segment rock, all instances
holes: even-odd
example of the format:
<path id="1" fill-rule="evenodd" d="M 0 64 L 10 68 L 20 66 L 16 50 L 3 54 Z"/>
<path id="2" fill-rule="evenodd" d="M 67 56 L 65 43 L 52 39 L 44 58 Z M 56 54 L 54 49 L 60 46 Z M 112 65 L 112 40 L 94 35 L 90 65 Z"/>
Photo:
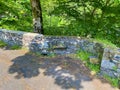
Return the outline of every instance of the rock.
<path id="1" fill-rule="evenodd" d="M 101 72 L 105 72 L 103 73 L 106 74 L 110 76 L 111 77 L 118 77 L 116 76 L 120 75 L 120 54 L 119 49 L 113 49 L 107 48 L 104 50 L 104 54 L 102 59 L 101 68 Z M 117 68 L 114 68 L 115 67 Z"/>
<path id="2" fill-rule="evenodd" d="M 117 69 L 117 71 L 119 74 L 120 77 L 120 69 Z"/>
<path id="3" fill-rule="evenodd" d="M 43 48 L 49 48 L 48 42 L 50 41 L 44 41 L 43 44 Z"/>
<path id="4" fill-rule="evenodd" d="M 90 74 L 92 75 L 96 75 L 96 72 L 95 71 L 91 71 Z"/>
<path id="5" fill-rule="evenodd" d="M 119 64 L 120 64 L 120 55 L 115 54 L 112 60 L 114 63 Z"/>
<path id="6" fill-rule="evenodd" d="M 100 70 L 101 75 L 104 75 L 102 76 L 107 75 L 111 77 L 116 78 L 115 72 L 116 73 L 115 71 L 107 68 L 102 68 L 101 66 L 101 72 Z"/>
<path id="7" fill-rule="evenodd" d="M 100 64 L 100 60 L 95 56 L 90 56 L 89 59 L 90 63 L 95 64 Z"/>
<path id="8" fill-rule="evenodd" d="M 104 49 L 102 44 L 98 43 L 95 43 L 94 48 L 94 49 L 96 52 L 97 56 L 100 60 L 101 62 L 103 55 Z"/>
<path id="9" fill-rule="evenodd" d="M 101 68 L 109 69 L 112 70 L 114 66 L 115 68 L 116 64 L 112 62 L 111 62 L 108 60 L 102 60 L 101 64 Z"/>
<path id="10" fill-rule="evenodd" d="M 84 46 L 84 50 L 91 53 L 95 53 L 94 44 L 95 43 L 89 43 L 88 45 Z"/>
<path id="11" fill-rule="evenodd" d="M 48 55 L 50 53 L 45 49 L 41 51 L 41 54 L 44 55 Z"/>
<path id="12" fill-rule="evenodd" d="M 101 59 L 106 60 L 110 60 L 110 62 L 113 58 L 115 54 L 115 51 L 112 50 L 108 48 L 105 48 L 104 51 L 103 58 Z"/>
<path id="13" fill-rule="evenodd" d="M 68 47 L 64 46 L 60 45 L 62 46 L 54 46 L 53 49 L 62 50 L 68 49 L 66 48 Z"/>
<path id="14" fill-rule="evenodd" d="M 115 55 L 113 59 L 120 61 L 120 55 L 115 54 Z"/>

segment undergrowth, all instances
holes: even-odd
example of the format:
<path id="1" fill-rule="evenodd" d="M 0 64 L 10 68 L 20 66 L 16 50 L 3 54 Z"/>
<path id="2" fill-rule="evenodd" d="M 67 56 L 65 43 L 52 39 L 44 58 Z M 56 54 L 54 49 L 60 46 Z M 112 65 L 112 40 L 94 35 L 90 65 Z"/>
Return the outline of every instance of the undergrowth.
<path id="1" fill-rule="evenodd" d="M 17 50 L 23 48 L 19 45 L 14 45 L 10 47 L 10 49 L 15 50 Z"/>
<path id="2" fill-rule="evenodd" d="M 6 44 L 8 43 L 3 42 L 5 41 L 0 40 L 0 47 L 2 48 L 8 45 Z"/>
<path id="3" fill-rule="evenodd" d="M 94 54 L 81 50 L 80 49 L 77 53 L 77 55 L 85 64 L 90 70 L 96 72 L 97 74 L 100 70 L 100 64 L 94 64 L 90 63 L 89 58 L 89 57 L 93 55 Z"/>
<path id="4" fill-rule="evenodd" d="M 100 38 L 96 38 L 92 40 L 95 42 L 102 43 L 104 47 L 117 48 L 117 46 L 110 41 L 106 39 Z"/>
<path id="5" fill-rule="evenodd" d="M 92 54 L 88 52 L 81 50 L 80 49 L 77 53 L 78 59 L 79 57 L 81 61 L 82 60 L 85 64 L 91 71 L 95 72 L 95 74 L 99 73 L 100 71 L 100 67 L 101 63 L 99 64 L 94 64 L 90 63 L 89 58 L 89 56 L 93 55 Z M 103 75 L 104 79 L 105 79 L 110 82 L 112 86 L 117 87 L 118 87 L 118 78 L 113 78 L 107 75 Z M 116 69 L 115 66 L 114 68 Z"/>
<path id="6" fill-rule="evenodd" d="M 107 75 L 102 76 L 108 81 L 110 82 L 112 86 L 117 87 L 118 87 L 118 83 L 119 79 L 118 78 L 114 78 Z"/>

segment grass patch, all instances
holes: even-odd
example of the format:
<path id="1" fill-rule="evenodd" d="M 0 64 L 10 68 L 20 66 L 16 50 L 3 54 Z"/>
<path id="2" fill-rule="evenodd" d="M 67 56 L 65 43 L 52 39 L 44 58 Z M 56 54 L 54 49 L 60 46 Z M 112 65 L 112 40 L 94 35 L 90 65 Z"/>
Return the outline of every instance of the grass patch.
<path id="1" fill-rule="evenodd" d="M 51 53 L 47 56 L 51 57 L 55 57 L 57 55 L 55 53 Z"/>
<path id="2" fill-rule="evenodd" d="M 78 58 L 80 58 L 90 70 L 96 72 L 97 74 L 100 70 L 100 64 L 94 64 L 90 63 L 89 58 L 89 57 L 93 55 L 94 54 L 81 50 L 79 50 L 77 54 Z"/>
<path id="3" fill-rule="evenodd" d="M 117 78 L 113 78 L 107 75 L 102 76 L 108 81 L 110 82 L 112 86 L 117 87 L 118 87 L 118 83 L 119 79 Z"/>
<path id="4" fill-rule="evenodd" d="M 19 45 L 14 45 L 10 47 L 10 49 L 15 50 L 17 50 L 23 48 Z"/>
<path id="5" fill-rule="evenodd" d="M 100 38 L 96 38 L 92 40 L 95 42 L 96 42 L 100 43 L 104 45 L 104 47 L 117 48 L 117 46 L 110 41 Z"/>
<path id="6" fill-rule="evenodd" d="M 8 45 L 6 44 L 8 43 L 3 42 L 5 41 L 0 40 L 0 47 L 2 48 Z"/>
<path id="7" fill-rule="evenodd" d="M 77 53 L 78 57 L 82 60 L 87 62 L 89 58 L 89 56 L 93 55 L 92 54 L 82 50 L 79 50 Z"/>
<path id="8" fill-rule="evenodd" d="M 100 64 L 93 64 L 89 62 L 88 63 L 87 61 L 86 66 L 88 66 L 88 68 L 92 71 L 96 72 L 97 74 L 100 70 Z"/>

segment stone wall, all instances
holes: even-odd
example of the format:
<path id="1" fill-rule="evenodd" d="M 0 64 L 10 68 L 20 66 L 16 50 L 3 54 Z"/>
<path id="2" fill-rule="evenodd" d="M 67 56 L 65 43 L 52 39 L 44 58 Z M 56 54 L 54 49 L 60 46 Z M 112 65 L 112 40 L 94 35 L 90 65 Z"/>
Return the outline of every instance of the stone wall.
<path id="1" fill-rule="evenodd" d="M 43 35 L 34 33 L 30 33 L 19 31 L 14 31 L 2 29 L 0 29 L 0 40 L 2 40 L 11 46 L 15 45 L 26 46 L 24 47 L 29 47 L 30 44 L 35 43 L 42 42 L 43 38 Z"/>
<path id="2" fill-rule="evenodd" d="M 18 45 L 26 47 L 31 51 L 36 52 L 38 52 L 42 54 L 49 54 L 53 53 L 58 54 L 62 54 L 60 55 L 75 53 L 79 50 L 81 50 L 86 51 L 91 53 L 101 61 L 101 73 L 104 74 L 108 74 L 108 75 L 113 77 L 119 74 L 120 72 L 120 49 L 116 49 L 116 50 L 108 48 L 103 48 L 103 45 L 99 43 L 93 42 L 91 40 L 78 37 L 68 37 L 48 36 L 44 36 L 40 34 L 24 32 L 17 31 L 13 31 L 2 29 L 0 29 L 0 40 L 2 40 L 6 42 L 7 43 L 12 46 L 13 45 Z M 103 53 L 104 51 L 104 55 Z"/>
<path id="3" fill-rule="evenodd" d="M 46 35 L 45 39 L 48 44 L 49 48 L 50 49 L 51 49 L 56 53 L 61 54 L 65 54 L 76 53 L 76 51 L 81 50 L 79 49 L 86 51 L 87 51 L 94 54 L 94 55 L 98 55 L 95 53 L 98 53 L 100 48 L 101 51 L 102 48 L 100 44 L 92 42 L 86 39 L 84 39 L 77 37 L 59 37 L 51 36 L 47 37 Z M 97 45 L 99 45 L 99 48 L 97 48 Z"/>
<path id="4" fill-rule="evenodd" d="M 106 48 L 105 47 L 104 52 L 101 65 L 101 73 L 104 74 L 108 75 L 112 77 L 120 77 L 120 49 L 116 49 Z"/>
<path id="5" fill-rule="evenodd" d="M 77 53 L 75 52 L 81 49 L 85 51 L 87 51 L 94 54 L 95 55 L 99 57 L 101 52 L 101 56 L 103 52 L 103 49 L 101 44 L 92 42 L 86 39 L 81 38 L 77 37 L 67 37 L 63 36 L 65 37 L 53 36 L 44 36 L 40 34 L 24 32 L 20 31 L 9 31 L 11 30 L 0 29 L 0 40 L 2 40 L 9 44 L 10 45 L 17 45 L 15 44 L 20 45 L 26 47 L 30 48 L 28 49 L 34 52 L 39 52 L 45 54 L 53 53 L 58 54 L 64 54 Z"/>

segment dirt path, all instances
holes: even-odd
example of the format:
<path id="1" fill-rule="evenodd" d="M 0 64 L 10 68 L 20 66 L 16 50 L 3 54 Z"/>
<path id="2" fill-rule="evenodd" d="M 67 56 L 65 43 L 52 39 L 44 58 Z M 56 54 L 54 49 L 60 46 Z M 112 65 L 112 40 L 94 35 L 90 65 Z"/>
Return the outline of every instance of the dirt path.
<path id="1" fill-rule="evenodd" d="M 100 79 L 94 78 L 89 77 L 89 71 L 82 63 L 69 57 L 62 57 L 58 56 L 53 58 L 41 57 L 37 57 L 31 54 L 24 50 L 4 50 L 0 49 L 0 90 L 118 90 L 112 87 L 106 82 L 101 81 Z"/>

